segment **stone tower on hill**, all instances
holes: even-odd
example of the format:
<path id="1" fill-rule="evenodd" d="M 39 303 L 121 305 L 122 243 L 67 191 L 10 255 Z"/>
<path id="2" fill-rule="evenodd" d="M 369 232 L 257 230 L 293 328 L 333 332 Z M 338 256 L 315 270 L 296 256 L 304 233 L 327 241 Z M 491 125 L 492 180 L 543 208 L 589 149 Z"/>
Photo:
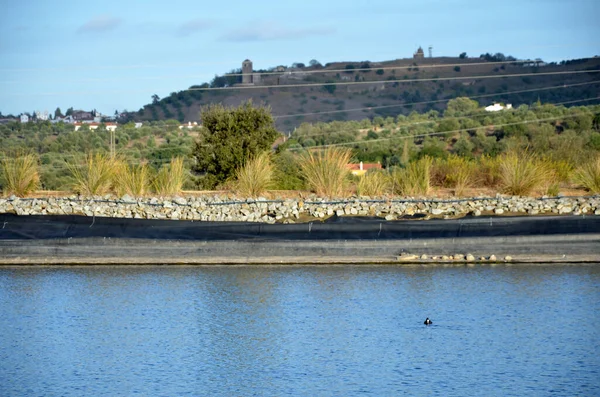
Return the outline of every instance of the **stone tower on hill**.
<path id="1" fill-rule="evenodd" d="M 248 59 L 246 59 L 242 64 L 242 84 L 253 84 L 253 66 L 252 62 Z"/>
<path id="2" fill-rule="evenodd" d="M 416 60 L 423 60 L 425 57 L 423 49 L 419 46 L 418 50 L 413 54 L 413 58 Z"/>

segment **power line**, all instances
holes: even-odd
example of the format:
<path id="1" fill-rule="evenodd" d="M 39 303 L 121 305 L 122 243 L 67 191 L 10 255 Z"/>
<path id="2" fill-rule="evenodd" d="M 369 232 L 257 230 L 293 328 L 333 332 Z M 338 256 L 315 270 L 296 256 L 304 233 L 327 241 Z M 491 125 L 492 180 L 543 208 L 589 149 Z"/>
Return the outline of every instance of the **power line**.
<path id="1" fill-rule="evenodd" d="M 466 115 L 451 117 L 445 117 L 438 119 L 424 120 L 415 122 L 398 124 L 395 125 L 396 129 L 397 130 L 404 127 L 424 124 L 433 123 L 438 123 L 445 120 L 458 120 L 484 116 L 489 117 L 493 117 L 496 115 L 500 115 L 500 113 L 492 113 L 482 112 L 480 108 L 478 111 Z M 304 134 L 298 133 L 297 137 L 299 138 L 323 136 L 347 132 L 350 130 L 335 130 L 337 131 L 332 131 L 310 134 Z M 554 103 L 545 103 L 542 105 L 549 105 L 558 106 L 566 104 L 590 101 L 600 99 L 600 97 L 596 97 L 594 98 L 590 98 Z M 514 107 L 510 113 L 513 114 L 519 110 Z M 505 110 L 502 114 L 506 114 Z M 483 127 L 475 127 L 479 129 Z"/>
<path id="2" fill-rule="evenodd" d="M 583 115 L 589 115 L 590 113 L 578 113 L 580 114 L 567 115 L 563 115 L 550 118 L 530 120 L 521 121 L 519 122 L 499 124 L 494 124 L 469 128 L 428 133 L 418 134 L 376 139 L 365 141 L 364 140 L 360 141 L 347 142 L 335 144 L 322 145 L 299 148 L 289 148 L 288 151 L 294 151 L 325 148 L 360 144 L 366 144 L 385 141 L 388 141 L 396 139 L 400 139 L 417 138 L 430 136 L 443 135 L 454 133 L 468 132 L 475 129 L 490 128 L 497 128 L 517 125 L 550 121 L 554 121 L 560 119 L 577 117 Z M 591 114 L 596 115 L 600 114 L 600 112 L 591 113 Z"/>
<path id="3" fill-rule="evenodd" d="M 448 99 L 425 101 L 408 103 L 367 107 L 358 108 L 343 110 L 338 110 L 307 113 L 301 113 L 288 115 L 274 116 L 275 119 L 300 116 L 304 116 L 328 114 L 350 112 L 367 110 L 380 109 L 418 105 L 447 102 L 456 98 L 452 98 Z M 600 79 L 595 81 L 580 83 L 568 84 L 564 84 L 556 86 L 537 88 L 522 90 L 512 91 L 501 93 L 484 94 L 467 97 L 471 99 L 490 97 L 497 95 L 501 96 L 521 93 L 555 89 L 572 87 L 577 86 L 600 83 Z"/>
<path id="4" fill-rule="evenodd" d="M 567 75 L 571 74 L 594 73 L 600 73 L 600 70 L 584 70 L 532 73 L 503 74 L 497 75 L 481 75 L 446 77 L 440 77 L 394 80 L 381 80 L 345 82 L 323 82 L 317 83 L 295 84 L 272 85 L 266 86 L 246 85 L 238 85 L 230 87 L 207 87 L 189 88 L 179 92 L 196 91 L 220 91 L 270 89 L 296 88 L 326 86 L 343 86 L 372 84 L 392 84 L 397 83 L 402 84 L 418 82 L 441 81 L 456 81 L 474 79 L 478 80 L 534 76 Z M 68 95 L 96 94 L 103 93 L 111 93 L 154 92 L 154 90 L 111 90 L 107 91 L 83 91 L 40 93 L 21 94 L 19 93 L 7 94 L 10 96 L 27 96 L 36 95 L 45 96 Z"/>
<path id="5" fill-rule="evenodd" d="M 381 67 L 374 66 L 372 67 L 347 69 L 329 69 L 307 70 L 290 70 L 280 71 L 252 72 L 252 74 L 269 75 L 314 74 L 336 73 L 343 72 L 369 72 L 375 70 L 406 70 L 415 68 L 424 69 L 452 67 L 459 66 L 464 67 L 486 65 L 517 64 L 522 63 L 534 63 L 537 61 L 531 60 L 517 60 L 513 61 L 481 62 L 444 64 L 399 66 Z M 173 74 L 157 76 L 137 77 L 133 77 L 125 76 L 116 78 L 104 79 L 97 79 L 93 78 L 83 79 L 76 79 L 54 80 L 52 82 L 102 82 L 128 80 L 157 80 L 176 77 L 179 78 L 197 78 L 210 76 L 210 73 L 187 75 Z M 225 73 L 219 77 L 231 77 L 244 76 L 244 73 Z M 19 84 L 23 82 L 22 80 L 14 80 L 10 81 L 0 81 L 0 84 Z M 394 61 L 385 61 L 389 63 Z"/>

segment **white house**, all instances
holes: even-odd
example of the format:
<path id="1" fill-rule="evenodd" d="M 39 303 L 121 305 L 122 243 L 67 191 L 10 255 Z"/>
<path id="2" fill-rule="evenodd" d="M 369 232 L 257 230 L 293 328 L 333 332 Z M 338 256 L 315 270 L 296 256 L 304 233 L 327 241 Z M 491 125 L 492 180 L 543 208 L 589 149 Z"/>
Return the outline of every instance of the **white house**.
<path id="1" fill-rule="evenodd" d="M 75 131 L 78 131 L 81 127 L 84 124 L 89 125 L 88 126 L 90 130 L 94 130 L 98 128 L 101 124 L 101 123 L 92 122 L 90 123 L 75 122 L 74 125 L 75 127 Z M 117 127 L 117 123 L 105 123 L 104 125 L 106 130 L 109 131 L 115 131 Z"/>
<path id="2" fill-rule="evenodd" d="M 506 106 L 496 103 L 493 103 L 495 104 L 485 107 L 485 110 L 489 112 L 494 112 L 504 110 L 512 109 L 512 105 L 511 104 L 507 104 Z"/>
<path id="3" fill-rule="evenodd" d="M 29 122 L 29 116 L 26 114 L 21 114 L 20 117 L 20 121 L 21 123 L 25 123 Z"/>
<path id="4" fill-rule="evenodd" d="M 188 123 L 186 126 L 185 124 L 181 125 L 178 127 L 180 130 L 184 128 L 191 129 L 198 127 L 198 123 L 196 122 L 188 122 Z"/>

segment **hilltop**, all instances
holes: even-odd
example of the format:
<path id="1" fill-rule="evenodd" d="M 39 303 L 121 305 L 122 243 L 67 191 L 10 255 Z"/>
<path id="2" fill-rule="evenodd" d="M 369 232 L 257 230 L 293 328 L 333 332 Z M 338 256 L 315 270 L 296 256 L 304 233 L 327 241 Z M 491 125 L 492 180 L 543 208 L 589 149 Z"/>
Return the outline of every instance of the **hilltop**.
<path id="1" fill-rule="evenodd" d="M 458 57 L 424 57 L 417 54 L 412 58 L 377 62 L 363 61 L 339 61 L 322 65 L 314 59 L 308 65 L 296 63 L 289 67 L 279 66 L 264 70 L 253 70 L 251 64 L 216 77 L 209 83 L 197 84 L 161 99 L 154 95 L 153 102 L 142 107 L 139 111 L 125 114 L 122 121 L 135 121 L 177 119 L 182 122 L 198 120 L 201 107 L 213 103 L 235 106 L 248 99 L 271 106 L 279 129 L 288 132 L 304 122 L 321 122 L 357 120 L 368 118 L 407 115 L 413 111 L 444 110 L 447 100 L 462 96 L 471 97 L 484 106 L 497 102 L 511 103 L 515 106 L 537 102 L 582 105 L 599 103 L 598 99 L 582 101 L 600 96 L 600 85 L 596 83 L 600 78 L 600 57 L 550 63 L 540 61 L 519 61 L 510 56 L 485 54 L 474 59 L 462 54 Z"/>

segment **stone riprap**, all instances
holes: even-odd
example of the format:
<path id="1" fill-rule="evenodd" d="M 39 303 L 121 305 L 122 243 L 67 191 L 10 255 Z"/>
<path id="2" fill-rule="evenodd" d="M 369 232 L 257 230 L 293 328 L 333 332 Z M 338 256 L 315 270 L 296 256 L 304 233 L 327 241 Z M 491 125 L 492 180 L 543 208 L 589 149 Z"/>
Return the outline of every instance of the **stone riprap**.
<path id="1" fill-rule="evenodd" d="M 470 214 L 475 216 L 488 215 L 536 215 L 541 214 L 600 215 L 600 196 L 574 197 L 544 197 L 540 198 L 499 196 L 494 197 L 453 200 L 413 199 L 375 199 L 362 197 L 334 200 L 315 197 L 300 199 L 268 200 L 264 198 L 242 200 L 224 196 L 213 196 L 156 198 L 145 198 L 137 199 L 127 196 L 119 198 L 109 197 L 87 197 L 74 196 L 58 198 L 28 198 L 24 199 L 16 197 L 0 198 L 0 213 L 13 213 L 19 215 L 76 215 L 125 218 L 161 219 L 207 221 L 234 221 L 276 223 L 291 223 L 313 219 L 323 219 L 333 216 L 372 216 L 392 220 L 408 216 L 420 215 L 425 218 L 455 218 Z"/>

